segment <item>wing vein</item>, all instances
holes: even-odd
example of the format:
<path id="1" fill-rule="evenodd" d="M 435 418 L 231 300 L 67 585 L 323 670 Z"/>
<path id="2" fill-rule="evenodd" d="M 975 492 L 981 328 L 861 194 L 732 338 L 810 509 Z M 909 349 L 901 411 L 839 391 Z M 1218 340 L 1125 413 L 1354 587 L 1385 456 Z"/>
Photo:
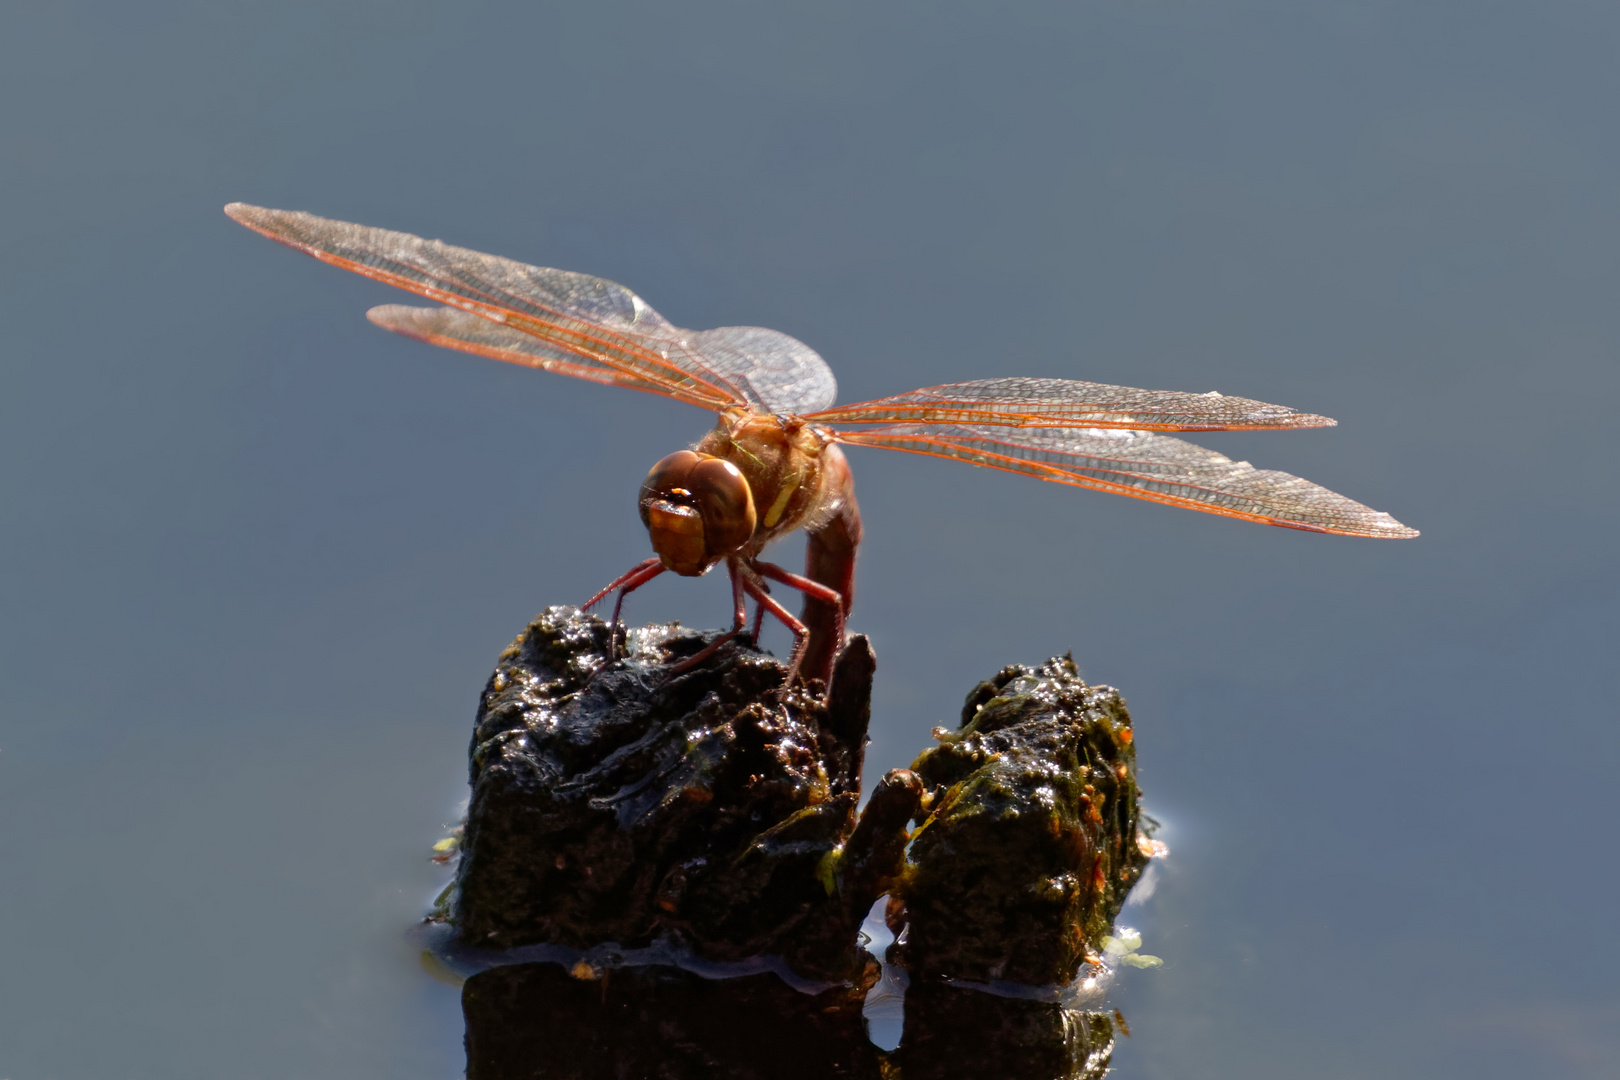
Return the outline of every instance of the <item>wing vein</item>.
<path id="1" fill-rule="evenodd" d="M 1384 538 L 1404 538 L 1418 535 L 1393 518 L 1292 474 L 1258 469 L 1180 439 L 1148 432 L 1106 428 L 1074 429 L 1043 428 L 1016 431 L 997 427 L 897 425 L 888 428 L 835 433 L 842 443 L 881 447 L 966 462 L 1074 486 L 1085 487 L 1236 518 L 1316 532 Z"/>

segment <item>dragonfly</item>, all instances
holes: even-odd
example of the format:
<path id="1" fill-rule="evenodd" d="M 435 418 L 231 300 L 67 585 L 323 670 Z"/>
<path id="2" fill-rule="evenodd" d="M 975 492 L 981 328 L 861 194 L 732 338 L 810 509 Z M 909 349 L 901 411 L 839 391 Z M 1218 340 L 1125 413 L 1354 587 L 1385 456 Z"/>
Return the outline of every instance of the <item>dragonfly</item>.
<path id="1" fill-rule="evenodd" d="M 855 562 L 863 528 L 844 446 L 877 447 L 936 457 L 1259 523 L 1330 534 L 1389 539 L 1419 535 L 1390 516 L 1291 474 L 1261 469 L 1161 432 L 1300 429 L 1333 426 L 1333 419 L 1221 393 L 1157 391 L 1054 378 L 993 378 L 935 386 L 861 403 L 835 405 L 835 376 L 815 350 L 785 333 L 755 326 L 696 331 L 675 327 L 627 287 L 583 273 L 538 267 L 401 232 L 233 202 L 224 213 L 247 228 L 313 257 L 437 302 L 434 308 L 384 304 L 366 313 L 371 323 L 409 338 L 497 360 L 658 395 L 717 413 L 717 423 L 698 443 L 657 461 L 641 484 L 637 504 L 655 554 L 614 579 L 582 606 L 586 610 L 616 595 L 611 626 L 616 634 L 625 596 L 665 572 L 697 577 L 724 563 L 731 583 L 732 627 L 678 667 L 693 667 L 745 631 L 751 599 L 755 602 L 754 639 L 767 611 L 794 634 L 788 676 L 829 686 L 853 602 Z M 770 542 L 801 528 L 807 535 L 805 571 L 799 575 L 759 558 Z M 797 618 L 771 595 L 772 581 L 804 594 Z"/>

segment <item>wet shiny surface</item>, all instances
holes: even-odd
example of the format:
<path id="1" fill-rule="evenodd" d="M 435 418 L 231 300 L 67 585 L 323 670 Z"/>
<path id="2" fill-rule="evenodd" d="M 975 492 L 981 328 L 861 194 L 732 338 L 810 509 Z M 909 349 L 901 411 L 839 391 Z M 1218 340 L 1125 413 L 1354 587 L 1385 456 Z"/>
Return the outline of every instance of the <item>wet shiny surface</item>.
<path id="1" fill-rule="evenodd" d="M 712 417 L 696 408 L 430 349 L 376 330 L 360 313 L 399 294 L 276 252 L 218 215 L 229 199 L 307 208 L 630 283 L 679 326 L 770 325 L 826 356 L 850 402 L 963 379 L 1043 377 L 1232 394 L 1338 418 L 1332 430 L 1197 436 L 1219 454 L 1297 473 L 1417 524 L 1421 540 L 1383 545 L 1265 528 L 852 446 L 867 527 L 855 620 L 879 654 L 870 776 L 911 759 L 980 677 L 1072 648 L 1086 681 L 1121 686 L 1135 718 L 1146 809 L 1168 823 L 1151 898 L 1123 916 L 1163 967 L 1122 970 L 1112 995 L 1131 1025 L 1115 1059 L 1120 1077 L 1610 1077 L 1620 1070 L 1620 959 L 1604 830 L 1617 814 L 1615 502 L 1616 266 L 1614 14 L 1588 5 L 1422 6 L 1025 5 L 984 15 L 930 5 L 758 11 L 610 3 L 587 8 L 286 5 L 248 17 L 205 5 L 59 6 L 18 15 L 0 40 L 6 252 L 0 259 L 0 549 L 0 815 L 7 880 L 0 993 L 0 1077 L 446 1077 L 461 1067 L 456 993 L 422 974 L 405 930 L 439 888 L 428 854 L 464 793 L 466 741 L 479 688 L 500 648 L 546 603 L 574 602 L 647 553 L 633 497 L 649 462 L 702 436 Z M 628 619 L 721 623 L 725 585 L 665 577 L 634 595 Z"/>

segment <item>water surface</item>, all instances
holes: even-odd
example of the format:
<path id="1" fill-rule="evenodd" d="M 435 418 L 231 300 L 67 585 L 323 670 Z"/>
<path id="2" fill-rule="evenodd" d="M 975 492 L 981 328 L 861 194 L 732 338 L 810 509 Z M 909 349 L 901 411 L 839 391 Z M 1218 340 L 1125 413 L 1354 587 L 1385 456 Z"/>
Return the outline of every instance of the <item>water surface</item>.
<path id="1" fill-rule="evenodd" d="M 401 296 L 263 242 L 219 214 L 235 198 L 381 225 L 626 282 L 679 326 L 762 324 L 798 335 L 829 358 L 847 402 L 959 379 L 1021 374 L 1239 394 L 1338 417 L 1331 431 L 1200 437 L 1226 454 L 1307 476 L 1424 530 L 1413 543 L 1360 542 L 1253 526 L 908 456 L 851 452 L 868 528 L 854 622 L 879 653 L 870 777 L 910 759 L 980 677 L 1072 649 L 1086 679 L 1122 687 L 1136 720 L 1143 787 L 1172 847 L 1150 900 L 1126 912 L 1163 968 L 1124 971 L 1114 993 L 1134 1032 L 1115 1057 L 1119 1077 L 1608 1077 L 1620 1070 L 1616 870 L 1599 854 L 1616 811 L 1616 380 L 1620 146 L 1612 120 L 1620 13 L 1585 3 L 1056 4 L 431 4 L 379 1 L 242 7 L 66 3 L 14 12 L 0 41 L 1 114 L 0 529 L 0 852 L 7 870 L 0 1005 L 0 1076 L 16 1079 L 455 1076 L 461 1066 L 456 993 L 422 974 L 406 931 L 438 888 L 428 849 L 456 814 L 475 697 L 499 649 L 546 603 L 577 602 L 647 553 L 633 494 L 648 465 L 706 430 L 697 410 L 434 350 L 373 330 L 362 311 Z M 661 580 L 635 597 L 632 619 L 724 620 L 723 584 Z"/>

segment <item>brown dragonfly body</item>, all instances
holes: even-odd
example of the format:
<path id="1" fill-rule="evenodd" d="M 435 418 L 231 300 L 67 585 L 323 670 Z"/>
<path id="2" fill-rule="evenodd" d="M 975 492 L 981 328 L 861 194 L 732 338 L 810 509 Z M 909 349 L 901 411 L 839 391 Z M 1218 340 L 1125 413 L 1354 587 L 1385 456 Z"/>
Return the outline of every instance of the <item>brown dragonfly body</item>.
<path id="1" fill-rule="evenodd" d="M 1333 420 L 1243 398 L 1119 387 L 1060 379 L 1002 378 L 932 387 L 885 399 L 835 407 L 833 374 L 811 348 L 781 332 L 742 326 L 695 332 L 674 327 L 627 288 L 589 275 L 533 266 L 396 232 L 237 203 L 226 214 L 259 233 L 335 265 L 439 301 L 437 308 L 382 306 L 367 313 L 375 324 L 410 337 L 491 358 L 670 397 L 720 414 L 716 427 L 691 450 L 678 451 L 655 464 L 641 487 L 639 509 L 656 553 L 592 596 L 587 608 L 616 593 L 615 626 L 624 595 L 667 570 L 695 577 L 724 562 L 732 583 L 733 626 L 689 665 L 745 630 L 749 597 L 795 634 L 794 670 L 827 682 L 849 615 L 861 526 L 851 475 L 839 443 L 904 450 L 1263 523 L 1320 532 L 1383 538 L 1418 535 L 1392 518 L 1295 476 L 1250 466 L 1157 431 L 1289 429 L 1328 426 Z M 794 574 L 758 558 L 768 543 L 798 528 L 808 534 L 805 574 Z M 795 618 L 769 594 L 769 580 L 804 592 L 802 618 Z"/>
<path id="2" fill-rule="evenodd" d="M 585 603 L 587 609 L 617 590 L 619 597 L 665 570 L 696 577 L 724 559 L 732 582 L 734 612 L 733 629 L 687 662 L 696 664 L 742 630 L 746 620 L 745 597 L 756 599 L 758 619 L 768 610 L 794 632 L 797 669 L 828 682 L 853 597 L 855 557 L 862 531 L 849 465 L 829 432 L 796 416 L 734 410 L 722 415 L 716 427 L 693 449 L 668 455 L 653 467 L 641 489 L 639 506 L 657 556 L 637 565 Z M 800 577 L 757 557 L 773 540 L 799 529 L 807 532 L 806 574 Z M 769 595 L 765 577 L 803 591 L 806 605 L 797 620 Z"/>

